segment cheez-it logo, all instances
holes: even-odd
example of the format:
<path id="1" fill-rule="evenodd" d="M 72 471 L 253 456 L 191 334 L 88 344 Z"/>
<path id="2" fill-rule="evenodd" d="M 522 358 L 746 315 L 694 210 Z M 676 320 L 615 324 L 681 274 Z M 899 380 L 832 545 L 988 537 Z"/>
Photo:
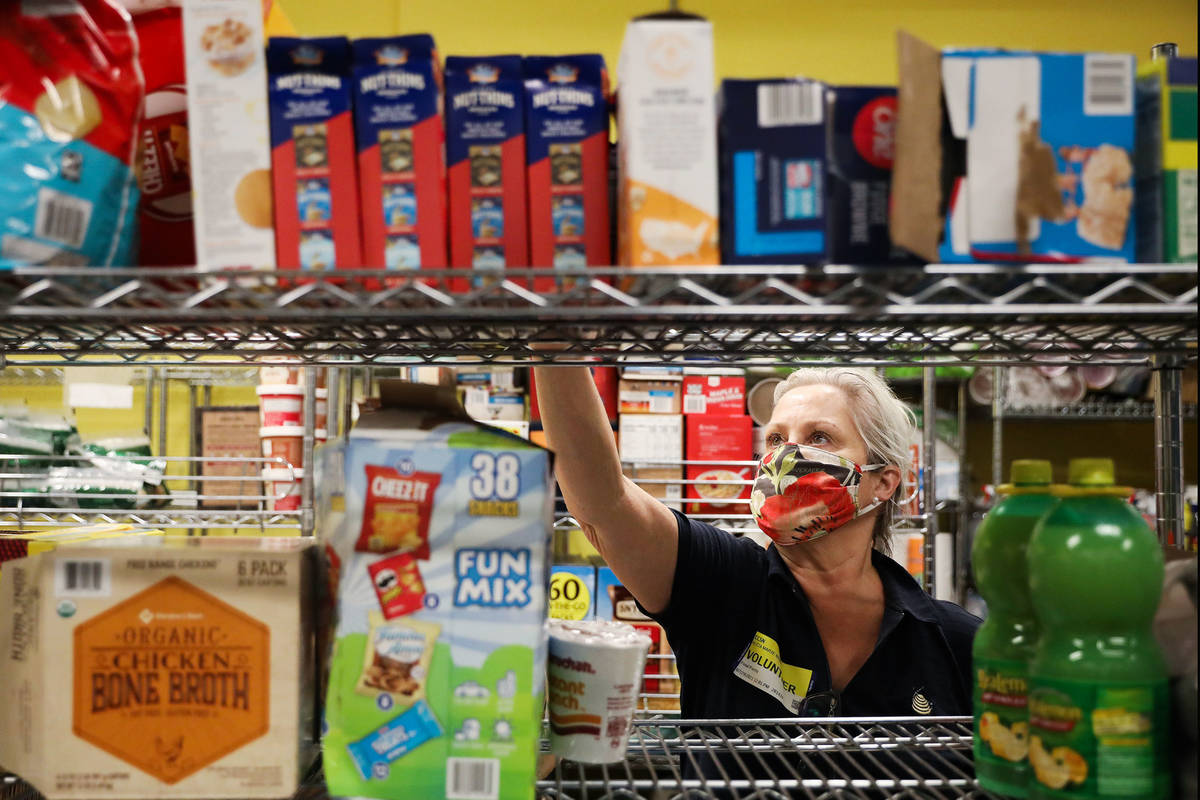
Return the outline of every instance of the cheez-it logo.
<path id="1" fill-rule="evenodd" d="M 77 736 L 166 783 L 173 784 L 267 733 L 270 724 L 269 705 L 270 631 L 267 626 L 179 577 L 166 578 L 76 628 L 74 639 L 73 731 Z"/>

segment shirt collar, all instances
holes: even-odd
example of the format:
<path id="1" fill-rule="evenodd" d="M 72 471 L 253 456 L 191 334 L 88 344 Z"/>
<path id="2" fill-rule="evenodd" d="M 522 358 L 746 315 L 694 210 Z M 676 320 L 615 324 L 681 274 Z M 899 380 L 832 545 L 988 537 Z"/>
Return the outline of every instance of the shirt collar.
<path id="1" fill-rule="evenodd" d="M 872 562 L 883 584 L 886 605 L 926 623 L 937 623 L 933 599 L 923 590 L 906 570 L 889 557 L 876 550 L 872 550 Z M 788 587 L 801 588 L 775 545 L 771 544 L 768 549 L 768 580 L 778 580 Z"/>

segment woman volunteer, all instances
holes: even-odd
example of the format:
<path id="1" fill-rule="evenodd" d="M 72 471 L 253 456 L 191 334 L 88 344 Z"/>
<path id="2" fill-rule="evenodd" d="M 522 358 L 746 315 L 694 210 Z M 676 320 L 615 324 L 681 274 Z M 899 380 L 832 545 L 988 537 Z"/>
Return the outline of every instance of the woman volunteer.
<path id="1" fill-rule="evenodd" d="M 752 514 L 773 543 L 766 549 L 671 510 L 623 476 L 616 446 L 601 402 L 586 367 L 538 367 L 535 376 L 547 441 L 555 453 L 558 480 L 571 513 L 642 609 L 661 624 L 677 657 L 684 719 L 773 718 L 792 715 L 893 716 L 970 714 L 971 707 L 971 641 L 979 620 L 953 604 L 932 599 L 885 553 L 897 499 L 906 496 L 901 465 L 908 462 L 913 432 L 912 414 L 874 371 L 846 368 L 801 368 L 779 385 L 751 500 Z"/>

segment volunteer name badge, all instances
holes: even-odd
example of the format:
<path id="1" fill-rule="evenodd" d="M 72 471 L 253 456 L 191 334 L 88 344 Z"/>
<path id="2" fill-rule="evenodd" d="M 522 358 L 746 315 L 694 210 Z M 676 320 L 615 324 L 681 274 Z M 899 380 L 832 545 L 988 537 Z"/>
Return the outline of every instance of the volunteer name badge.
<path id="1" fill-rule="evenodd" d="M 775 640 L 760 632 L 756 632 L 733 669 L 734 675 L 776 698 L 790 713 L 799 714 L 811 684 L 812 670 L 784 663 L 781 658 L 779 645 Z"/>

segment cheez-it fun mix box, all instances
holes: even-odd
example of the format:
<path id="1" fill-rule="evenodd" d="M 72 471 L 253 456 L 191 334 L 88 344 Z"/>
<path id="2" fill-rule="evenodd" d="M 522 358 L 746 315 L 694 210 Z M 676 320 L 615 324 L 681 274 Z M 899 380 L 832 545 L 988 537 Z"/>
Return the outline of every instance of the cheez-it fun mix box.
<path id="1" fill-rule="evenodd" d="M 56 549 L 5 563 L 0 576 L 0 762 L 50 798 L 275 798 L 293 795 L 316 755 L 317 731 L 314 637 L 310 592 L 315 561 L 310 539 L 233 540 L 169 537 L 161 547 L 128 546 L 121 542 L 63 543 Z"/>
<path id="2" fill-rule="evenodd" d="M 345 37 L 311 38 L 278 37 L 271 39 L 267 49 L 277 261 L 280 268 L 322 269 L 359 267 L 362 261 L 350 85 L 350 44 Z"/>
<path id="3" fill-rule="evenodd" d="M 528 244 L 524 120 L 523 75 L 520 55 L 485 57 L 448 57 L 446 61 L 446 145 L 448 174 L 450 256 L 452 266 L 501 271 L 507 266 L 528 266 Z M 451 288 L 464 291 L 469 281 L 456 279 Z"/>
<path id="4" fill-rule="evenodd" d="M 450 387 L 384 382 L 381 409 L 362 416 L 344 450 L 345 514 L 331 532 L 331 562 L 337 565 L 337 622 L 325 712 L 324 770 L 331 795 L 373 798 L 489 797 L 498 800 L 525 800 L 533 791 L 541 725 L 545 674 L 548 547 L 553 498 L 550 454 L 520 438 L 469 420 Z"/>
<path id="5" fill-rule="evenodd" d="M 577 268 L 589 265 L 607 265 L 611 261 L 608 184 L 608 79 L 602 55 L 594 54 L 556 57 L 536 56 L 524 58 L 531 264 L 538 267 Z M 535 291 L 552 286 L 552 281 L 535 280 Z"/>
<path id="6" fill-rule="evenodd" d="M 355 131 L 362 205 L 364 265 L 391 269 L 446 266 L 446 185 L 442 107 L 442 76 L 433 38 L 427 34 L 354 40 L 354 71 Z"/>

